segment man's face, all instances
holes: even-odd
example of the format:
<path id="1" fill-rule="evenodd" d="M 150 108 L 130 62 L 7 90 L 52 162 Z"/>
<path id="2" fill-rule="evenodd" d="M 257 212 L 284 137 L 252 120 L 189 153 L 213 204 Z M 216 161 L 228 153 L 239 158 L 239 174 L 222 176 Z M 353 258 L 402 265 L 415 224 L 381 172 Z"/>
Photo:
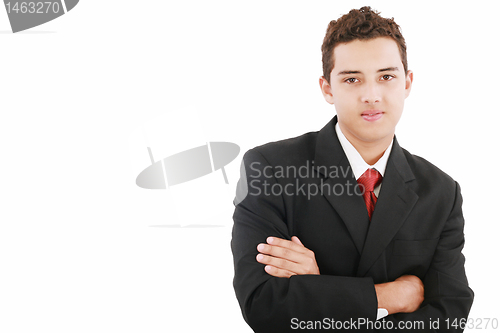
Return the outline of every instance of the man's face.
<path id="1" fill-rule="evenodd" d="M 381 37 L 365 41 L 357 40 L 337 45 L 334 49 L 334 67 L 331 73 L 330 84 L 322 77 L 320 81 L 321 88 L 325 98 L 330 104 L 334 104 L 337 112 L 339 125 L 347 138 L 353 144 L 390 143 L 394 134 L 396 126 L 402 114 L 405 99 L 409 95 L 414 74 L 410 70 L 406 77 L 397 44 L 393 39 L 386 37 Z"/>

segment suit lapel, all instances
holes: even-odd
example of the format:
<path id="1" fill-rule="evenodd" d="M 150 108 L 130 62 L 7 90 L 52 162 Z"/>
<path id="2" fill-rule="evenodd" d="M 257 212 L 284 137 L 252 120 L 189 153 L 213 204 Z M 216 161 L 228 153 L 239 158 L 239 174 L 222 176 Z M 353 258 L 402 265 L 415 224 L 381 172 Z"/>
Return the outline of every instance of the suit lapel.
<path id="1" fill-rule="evenodd" d="M 407 184 L 415 178 L 405 157 L 402 149 L 395 138 L 392 149 L 387 165 L 381 189 L 371 221 L 358 268 L 358 276 L 364 276 L 386 248 L 406 219 L 418 199 L 418 196 Z"/>
<path id="2" fill-rule="evenodd" d="M 323 191 L 324 196 L 340 216 L 344 223 L 352 238 L 354 243 L 360 254 L 362 253 L 369 224 L 369 219 L 365 204 L 362 197 L 357 195 L 353 195 L 357 182 L 353 175 L 352 169 L 335 132 L 335 125 L 337 121 L 336 115 L 318 134 L 316 145 L 314 166 L 318 172 L 325 176 Z"/>

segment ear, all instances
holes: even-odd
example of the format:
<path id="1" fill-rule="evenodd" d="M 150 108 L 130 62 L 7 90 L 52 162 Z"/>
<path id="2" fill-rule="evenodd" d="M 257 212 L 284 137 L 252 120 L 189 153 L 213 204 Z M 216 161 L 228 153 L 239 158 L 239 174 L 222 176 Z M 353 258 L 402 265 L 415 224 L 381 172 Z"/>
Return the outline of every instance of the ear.
<path id="1" fill-rule="evenodd" d="M 406 76 L 405 85 L 405 98 L 407 98 L 409 96 L 411 89 L 413 81 L 413 71 L 409 70 Z"/>
<path id="2" fill-rule="evenodd" d="M 322 93 L 326 101 L 330 104 L 334 104 L 334 100 L 331 87 L 327 80 L 326 80 L 324 76 L 322 76 L 319 78 L 319 82 Z"/>

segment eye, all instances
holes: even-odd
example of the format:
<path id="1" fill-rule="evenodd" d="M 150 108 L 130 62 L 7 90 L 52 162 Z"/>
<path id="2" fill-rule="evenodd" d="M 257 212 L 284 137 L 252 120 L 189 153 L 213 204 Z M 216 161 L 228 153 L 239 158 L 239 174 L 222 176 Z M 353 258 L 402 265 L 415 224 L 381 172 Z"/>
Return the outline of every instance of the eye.
<path id="1" fill-rule="evenodd" d="M 394 77 L 393 75 L 385 74 L 387 75 L 383 75 L 381 79 L 383 80 L 381 81 L 389 81 L 393 79 Z"/>
<path id="2" fill-rule="evenodd" d="M 360 81 L 358 79 L 354 78 L 348 78 L 343 81 L 349 84 L 352 84 L 358 82 L 356 81 Z"/>

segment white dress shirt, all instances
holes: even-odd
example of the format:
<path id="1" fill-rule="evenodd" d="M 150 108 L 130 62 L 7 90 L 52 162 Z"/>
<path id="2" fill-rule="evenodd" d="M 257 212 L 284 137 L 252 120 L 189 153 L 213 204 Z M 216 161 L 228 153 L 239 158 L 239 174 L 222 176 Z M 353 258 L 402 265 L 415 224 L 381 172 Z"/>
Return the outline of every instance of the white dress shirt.
<path id="1" fill-rule="evenodd" d="M 393 144 L 393 139 L 381 158 L 373 165 L 367 164 L 355 148 L 348 140 L 342 132 L 337 121 L 335 128 L 338 138 L 352 168 L 354 175 L 357 181 L 367 169 L 372 168 L 376 169 L 383 177 L 384 175 L 387 163 Z M 382 184 L 373 189 L 375 196 L 379 196 L 380 189 Z"/>

